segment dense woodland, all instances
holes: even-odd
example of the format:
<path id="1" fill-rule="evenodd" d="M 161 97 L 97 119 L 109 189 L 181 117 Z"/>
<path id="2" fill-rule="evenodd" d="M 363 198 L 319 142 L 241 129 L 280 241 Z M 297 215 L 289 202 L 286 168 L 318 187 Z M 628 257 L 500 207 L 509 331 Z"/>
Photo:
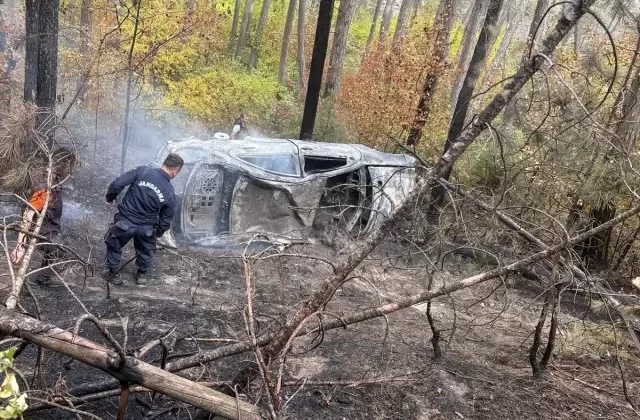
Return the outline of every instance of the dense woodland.
<path id="1" fill-rule="evenodd" d="M 71 313 L 46 312 L 49 301 L 28 288 L 29 258 L 19 266 L 0 265 L 7 293 L 0 316 L 3 339 L 0 368 L 7 379 L 0 392 L 7 401 L 0 418 L 27 416 L 60 415 L 54 418 L 144 418 L 132 406 L 149 408 L 146 418 L 291 418 L 636 418 L 640 415 L 640 268 L 640 178 L 637 140 L 640 133 L 640 2 L 634 0 L 81 0 L 4 0 L 0 5 L 0 185 L 6 200 L 25 200 L 31 170 L 54 167 L 52 139 L 73 144 L 78 154 L 73 196 L 98 217 L 93 221 L 73 222 L 67 238 L 76 268 L 61 276 Z M 134 312 L 84 293 L 87 280 L 101 265 L 100 221 L 108 217 L 100 207 L 105 179 L 144 162 L 167 139 L 229 132 L 234 118 L 243 112 L 254 136 L 363 144 L 382 151 L 412 155 L 417 161 L 418 182 L 404 206 L 394 210 L 374 235 L 333 240 L 327 247 L 273 248 L 231 256 L 189 249 L 172 261 L 197 266 L 198 278 L 211 279 L 228 258 L 236 263 L 223 274 L 232 278 L 234 310 L 222 312 L 230 328 L 198 346 L 197 332 L 181 330 L 179 316 L 157 337 L 132 330 Z M 513 336 L 503 331 L 501 348 L 517 359 L 509 372 L 493 375 L 500 364 L 495 356 L 454 377 L 481 392 L 492 392 L 484 412 L 463 404 L 454 409 L 436 398 L 443 390 L 424 385 L 419 403 L 439 412 L 423 415 L 391 391 L 397 381 L 431 380 L 426 371 L 451 372 L 471 347 L 476 328 L 486 341 L 500 325 L 510 325 Z M 379 363 L 365 371 L 344 369 L 331 377 L 294 376 L 288 368 L 297 361 L 333 346 L 330 337 L 370 325 L 377 318 L 380 340 L 373 348 L 355 350 L 370 335 L 343 338 L 355 347 L 327 352 L 340 361 L 379 352 Z M 311 391 L 314 386 L 332 391 L 364 388 L 376 397 L 347 413 L 338 409 L 330 391 Z M 74 358 L 102 370 L 102 379 L 65 376 Z M 7 210 L 1 225 L 6 258 L 18 225 Z M 390 362 L 420 353 L 424 363 L 410 374 Z M 416 333 L 420 348 L 398 356 L 392 348 Z M 581 389 L 571 394 L 558 392 L 560 376 Z M 343 296 L 354 281 L 371 294 Z M 410 312 L 417 307 L 424 322 L 415 328 Z M 196 343 L 197 349 L 174 351 L 175 343 Z M 36 229 L 27 255 L 37 257 Z M 413 325 L 395 336 L 392 325 Z M 95 279 L 95 289 L 117 294 Z M 324 403 L 308 411 L 319 392 Z M 139 348 L 126 343 L 140 333 Z M 157 360 L 141 361 L 154 348 Z M 160 313 L 177 298 L 152 309 Z M 191 304 L 198 294 L 189 287 Z M 170 397 L 154 402 L 156 393 Z"/>

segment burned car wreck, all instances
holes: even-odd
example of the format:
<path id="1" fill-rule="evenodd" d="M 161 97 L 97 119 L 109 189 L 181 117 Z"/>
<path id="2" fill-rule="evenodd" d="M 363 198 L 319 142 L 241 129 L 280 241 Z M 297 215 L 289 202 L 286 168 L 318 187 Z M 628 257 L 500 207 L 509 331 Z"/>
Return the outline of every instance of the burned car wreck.
<path id="1" fill-rule="evenodd" d="M 170 235 L 165 235 L 165 240 L 170 243 L 183 242 L 204 245 L 225 245 L 243 243 L 253 238 L 276 243 L 288 243 L 308 240 L 315 228 L 329 224 L 353 235 L 365 235 L 376 230 L 383 218 L 404 201 L 415 185 L 415 160 L 407 155 L 382 153 L 362 145 L 256 138 L 237 140 L 187 138 L 168 142 L 157 154 L 152 166 L 159 166 L 169 153 L 178 153 L 185 161 L 183 172 L 173 180 L 178 202 Z"/>

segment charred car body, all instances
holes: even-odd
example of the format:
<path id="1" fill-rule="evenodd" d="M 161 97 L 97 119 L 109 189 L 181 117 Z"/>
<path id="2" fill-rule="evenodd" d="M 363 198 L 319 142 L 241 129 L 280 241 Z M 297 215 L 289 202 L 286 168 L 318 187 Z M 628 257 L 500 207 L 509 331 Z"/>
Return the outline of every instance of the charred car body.
<path id="1" fill-rule="evenodd" d="M 168 142 L 158 153 L 152 165 L 159 166 L 168 153 L 179 153 L 185 161 L 183 172 L 173 180 L 178 202 L 172 227 L 173 237 L 167 239 L 207 245 L 240 243 L 256 237 L 280 244 L 307 240 L 315 227 L 328 224 L 339 225 L 352 235 L 365 235 L 377 229 L 383 218 L 404 201 L 414 187 L 415 181 L 414 159 L 406 155 L 382 153 L 362 145 L 312 142 L 293 140 L 250 138 L 243 140 L 203 140 L 189 138 Z"/>

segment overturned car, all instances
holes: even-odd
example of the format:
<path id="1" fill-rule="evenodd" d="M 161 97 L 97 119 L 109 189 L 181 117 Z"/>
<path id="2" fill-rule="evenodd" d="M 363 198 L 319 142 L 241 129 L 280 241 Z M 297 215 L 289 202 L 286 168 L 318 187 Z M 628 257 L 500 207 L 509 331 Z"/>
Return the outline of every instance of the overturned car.
<path id="1" fill-rule="evenodd" d="M 242 140 L 227 140 L 214 137 L 211 141 L 192 138 L 170 141 L 158 152 L 152 166 L 159 166 L 169 153 L 178 153 L 185 161 L 183 172 L 173 180 L 178 200 L 170 237 L 164 238 L 168 243 L 185 242 L 203 245 L 226 245 L 245 242 L 253 238 L 279 243 L 288 243 L 308 240 L 313 229 L 326 225 L 337 226 L 352 235 L 365 235 L 377 229 L 383 218 L 404 201 L 414 187 L 415 181 L 414 159 L 406 155 L 382 153 L 362 145 L 312 142 L 296 140 L 249 138 Z"/>

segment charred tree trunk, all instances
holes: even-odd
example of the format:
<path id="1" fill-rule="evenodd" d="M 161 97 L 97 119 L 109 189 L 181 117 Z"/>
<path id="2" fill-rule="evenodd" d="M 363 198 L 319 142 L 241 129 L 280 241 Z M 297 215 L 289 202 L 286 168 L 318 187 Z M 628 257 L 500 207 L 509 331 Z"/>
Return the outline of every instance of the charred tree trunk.
<path id="1" fill-rule="evenodd" d="M 254 4 L 254 0 L 245 0 L 245 5 L 238 43 L 237 43 L 234 56 L 236 59 L 241 56 L 243 50 L 249 33 L 251 24 Z"/>
<path id="2" fill-rule="evenodd" d="M 309 140 L 313 139 L 313 133 L 318 105 L 329 38 L 334 5 L 334 0 L 320 0 L 320 4 L 313 49 L 306 95 L 305 101 L 304 112 L 301 125 L 300 139 Z"/>
<path id="3" fill-rule="evenodd" d="M 58 22 L 59 0 L 40 1 L 38 18 L 39 34 L 37 89 L 36 102 L 37 106 L 53 113 L 55 110 L 57 87 L 58 49 Z M 50 115 L 40 114 L 37 122 L 38 126 L 46 132 L 56 123 Z"/>
<path id="4" fill-rule="evenodd" d="M 458 66 L 456 72 L 458 76 L 452 90 L 451 102 L 454 107 L 457 102 L 458 96 L 463 85 L 464 80 L 472 55 L 474 46 L 476 42 L 476 38 L 477 28 L 482 25 L 485 18 L 489 0 L 475 0 L 470 14 L 470 18 L 463 34 L 461 50 L 458 56 Z"/>
<path id="5" fill-rule="evenodd" d="M 489 6 L 474 52 L 469 68 L 465 76 L 461 90 L 456 103 L 444 148 L 443 155 L 444 156 L 463 131 L 466 118 L 475 86 L 486 60 L 487 50 L 490 44 L 490 40 L 495 30 L 495 26 L 503 4 L 503 0 L 490 0 Z M 438 186 L 433 189 L 429 206 L 427 213 L 427 222 L 429 226 L 433 226 L 438 219 L 445 196 L 445 190 L 443 186 Z M 451 166 L 449 169 L 443 173 L 443 178 L 447 180 L 451 173 Z"/>
<path id="6" fill-rule="evenodd" d="M 339 91 L 344 62 L 348 40 L 350 26 L 357 6 L 358 0 L 341 0 L 336 21 L 333 40 L 333 44 L 330 57 L 324 96 L 336 95 Z"/>
<path id="7" fill-rule="evenodd" d="M 280 84 L 285 84 L 287 76 L 287 63 L 292 30 L 296 7 L 298 0 L 289 0 L 289 2 L 285 24 L 279 64 L 278 80 Z"/>
<path id="8" fill-rule="evenodd" d="M 306 77 L 305 76 L 306 71 L 305 64 L 305 38 L 306 33 L 305 29 L 306 19 L 306 0 L 299 0 L 298 19 L 297 48 L 297 59 L 298 75 L 299 87 L 301 91 L 304 91 Z"/>
<path id="9" fill-rule="evenodd" d="M 254 40 L 250 60 L 250 66 L 256 69 L 258 60 L 259 50 L 261 46 L 263 32 L 268 22 L 269 8 L 270 8 L 271 0 L 264 0 L 263 2 Z"/>
<path id="10" fill-rule="evenodd" d="M 229 48 L 228 46 L 230 52 L 234 52 L 235 47 L 237 43 L 238 33 L 238 25 L 240 17 L 241 9 L 241 0 L 235 0 L 233 17 L 231 30 L 229 42 Z"/>
<path id="11" fill-rule="evenodd" d="M 431 100 L 435 91 L 438 79 L 444 69 L 443 63 L 447 55 L 448 49 L 447 47 L 453 19 L 455 0 L 441 0 L 439 9 L 439 13 L 436 17 L 434 24 L 435 34 L 435 42 L 433 55 L 436 66 L 427 74 L 420 99 L 409 133 L 407 140 L 408 145 L 417 145 L 422 135 L 423 129 L 429 116 Z"/>
<path id="12" fill-rule="evenodd" d="M 413 7 L 413 2 L 418 0 L 402 0 L 402 2 L 398 17 L 397 23 L 393 39 L 392 44 L 394 48 L 399 48 L 402 44 L 406 35 L 411 10 Z"/>
<path id="13" fill-rule="evenodd" d="M 391 21 L 393 15 L 393 11 L 395 0 L 386 0 L 386 2 L 382 20 L 380 31 L 379 40 L 379 44 L 382 45 L 386 42 Z"/>
<path id="14" fill-rule="evenodd" d="M 36 104 L 37 91 L 39 43 L 39 6 L 40 0 L 25 0 L 26 8 L 25 13 L 26 17 L 25 28 L 26 33 L 25 52 L 24 101 Z"/>
<path id="15" fill-rule="evenodd" d="M 385 0 L 377 0 L 375 4 L 376 4 L 374 12 L 371 26 L 368 37 L 366 43 L 365 51 L 365 55 L 367 55 L 369 51 L 374 38 L 376 28 L 382 6 Z"/>

